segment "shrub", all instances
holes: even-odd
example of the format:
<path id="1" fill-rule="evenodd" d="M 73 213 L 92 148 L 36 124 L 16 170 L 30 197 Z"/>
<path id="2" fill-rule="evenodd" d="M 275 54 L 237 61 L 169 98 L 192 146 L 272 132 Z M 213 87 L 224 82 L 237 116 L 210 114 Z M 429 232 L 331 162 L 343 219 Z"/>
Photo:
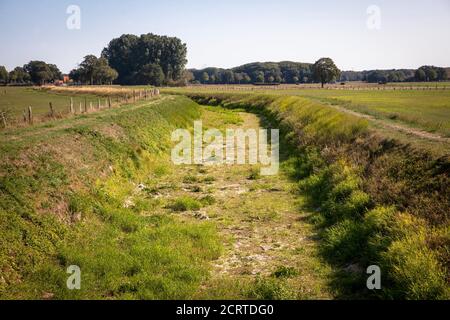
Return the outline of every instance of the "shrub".
<path id="1" fill-rule="evenodd" d="M 354 220 L 346 219 L 329 228 L 324 232 L 324 236 L 322 248 L 323 252 L 328 258 L 337 263 L 342 264 L 352 262 L 356 262 L 364 256 L 367 242 L 367 232 L 362 223 Z"/>
<path id="2" fill-rule="evenodd" d="M 384 264 L 389 271 L 388 276 L 394 283 L 393 288 L 389 290 L 390 295 L 395 298 L 418 299 L 422 300 L 427 299 L 450 299 L 450 292 L 446 280 L 445 272 L 440 266 L 437 258 L 434 252 L 425 246 L 425 234 L 418 233 L 392 243 L 387 252 L 382 255 Z"/>

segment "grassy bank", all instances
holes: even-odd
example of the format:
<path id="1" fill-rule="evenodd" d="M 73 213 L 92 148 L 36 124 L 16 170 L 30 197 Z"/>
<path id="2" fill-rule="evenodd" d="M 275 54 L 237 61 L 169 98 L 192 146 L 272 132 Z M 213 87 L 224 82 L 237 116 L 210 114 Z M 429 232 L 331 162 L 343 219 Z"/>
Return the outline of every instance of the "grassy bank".
<path id="1" fill-rule="evenodd" d="M 436 157 L 424 151 L 385 137 L 371 130 L 366 121 L 305 98 L 288 96 L 227 93 L 183 92 L 201 104 L 220 105 L 230 108 L 241 108 L 261 114 L 280 126 L 284 134 L 297 149 L 298 158 L 294 162 L 292 173 L 299 181 L 299 192 L 308 196 L 307 205 L 318 212 L 309 219 L 321 232 L 323 257 L 341 270 L 331 282 L 340 292 L 339 297 L 373 297 L 407 299 L 449 299 L 448 279 L 450 231 L 449 224 L 450 201 L 449 162 L 448 156 Z M 366 268 L 370 265 L 381 266 L 383 277 L 383 290 L 371 293 L 365 288 Z"/>
<path id="2" fill-rule="evenodd" d="M 152 214 L 154 206 L 160 205 L 159 200 L 146 196 L 146 189 L 141 185 L 151 186 L 154 181 L 170 172 L 172 163 L 165 155 L 170 154 L 170 133 L 176 128 L 189 126 L 199 115 L 198 105 L 183 97 L 167 97 L 157 100 L 58 121 L 49 126 L 43 124 L 28 128 L 10 129 L 0 133 L 0 232 L 2 236 L 0 240 L 0 298 L 67 299 L 188 299 L 208 274 L 208 263 L 219 255 L 220 250 L 213 224 L 206 222 L 196 223 L 180 222 L 178 217 L 170 215 Z M 67 290 L 66 283 L 68 275 L 65 270 L 71 265 L 79 265 L 83 279 L 80 292 Z"/>

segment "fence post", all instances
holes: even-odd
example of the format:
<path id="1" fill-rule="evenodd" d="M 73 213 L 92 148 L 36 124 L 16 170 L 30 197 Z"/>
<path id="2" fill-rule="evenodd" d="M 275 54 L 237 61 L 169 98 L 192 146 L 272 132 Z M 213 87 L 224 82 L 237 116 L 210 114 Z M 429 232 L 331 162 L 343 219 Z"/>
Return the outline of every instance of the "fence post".
<path id="1" fill-rule="evenodd" d="M 93 105 L 91 101 L 89 104 L 89 111 L 92 111 L 93 109 Z"/>
<path id="2" fill-rule="evenodd" d="M 74 105 L 73 98 L 70 98 L 70 113 L 72 114 L 76 113 L 74 111 Z"/>
<path id="3" fill-rule="evenodd" d="M 111 101 L 111 97 L 109 97 L 108 100 L 108 107 L 110 110 L 112 105 Z"/>
<path id="4" fill-rule="evenodd" d="M 97 108 L 99 111 L 101 108 L 101 104 L 100 99 L 98 99 Z"/>
<path id="5" fill-rule="evenodd" d="M 26 123 L 27 121 L 27 114 L 25 108 L 23 111 L 23 122 Z"/>
<path id="6" fill-rule="evenodd" d="M 137 91 L 133 90 L 133 102 L 136 102 L 136 92 Z"/>
<path id="7" fill-rule="evenodd" d="M 50 114 L 52 118 L 56 115 L 55 114 L 53 107 L 52 102 L 49 102 Z"/>
<path id="8" fill-rule="evenodd" d="M 86 110 L 84 110 L 86 114 L 88 110 L 86 109 L 88 108 L 87 103 L 87 98 L 85 98 L 84 109 Z"/>
<path id="9" fill-rule="evenodd" d="M 82 110 L 82 102 L 80 102 L 79 105 L 79 109 L 80 115 L 83 111 Z"/>
<path id="10" fill-rule="evenodd" d="M 32 108 L 30 105 L 28 108 L 28 120 L 29 124 L 33 124 L 33 115 Z"/>
<path id="11" fill-rule="evenodd" d="M 3 127 L 5 128 L 7 127 L 7 123 L 6 119 L 5 114 L 4 112 L 1 113 L 2 117 Z"/>

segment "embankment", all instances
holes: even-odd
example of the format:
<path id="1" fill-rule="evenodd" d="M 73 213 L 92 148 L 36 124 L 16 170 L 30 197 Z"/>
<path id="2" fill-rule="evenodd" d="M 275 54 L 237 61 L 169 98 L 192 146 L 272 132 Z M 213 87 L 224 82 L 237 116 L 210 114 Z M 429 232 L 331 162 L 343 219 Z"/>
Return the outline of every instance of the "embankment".
<path id="1" fill-rule="evenodd" d="M 92 114 L 88 114 L 25 128 L 11 129 L 0 132 L 0 299 L 188 299 L 207 274 L 209 262 L 218 257 L 219 247 L 212 224 L 206 223 L 180 223 L 176 217 L 164 215 L 147 215 L 158 202 L 147 197 L 139 197 L 132 206 L 127 204 L 129 195 L 141 191 L 139 183 L 151 184 L 153 180 L 171 170 L 170 153 L 170 136 L 174 129 L 190 126 L 199 116 L 199 106 L 187 98 L 171 96 Z M 82 274 L 81 290 L 66 290 L 67 268 L 72 265 L 80 266 Z"/>

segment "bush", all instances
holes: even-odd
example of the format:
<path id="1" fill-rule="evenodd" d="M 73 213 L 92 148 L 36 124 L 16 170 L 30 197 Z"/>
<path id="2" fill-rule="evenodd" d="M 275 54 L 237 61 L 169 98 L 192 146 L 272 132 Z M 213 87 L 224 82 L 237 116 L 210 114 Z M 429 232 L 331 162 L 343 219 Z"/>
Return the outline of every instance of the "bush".
<path id="1" fill-rule="evenodd" d="M 362 223 L 354 220 L 346 219 L 327 229 L 324 233 L 323 246 L 322 244 L 323 253 L 331 260 L 337 263 L 341 264 L 359 261 L 365 255 L 367 240 L 367 232 Z"/>
<path id="2" fill-rule="evenodd" d="M 425 246 L 425 234 L 418 233 L 392 243 L 387 252 L 382 255 L 384 264 L 389 271 L 388 276 L 394 283 L 393 288 L 388 291 L 394 298 L 418 299 L 422 300 L 435 299 L 450 299 L 450 292 L 447 284 L 445 271 L 440 266 L 435 253 Z"/>

